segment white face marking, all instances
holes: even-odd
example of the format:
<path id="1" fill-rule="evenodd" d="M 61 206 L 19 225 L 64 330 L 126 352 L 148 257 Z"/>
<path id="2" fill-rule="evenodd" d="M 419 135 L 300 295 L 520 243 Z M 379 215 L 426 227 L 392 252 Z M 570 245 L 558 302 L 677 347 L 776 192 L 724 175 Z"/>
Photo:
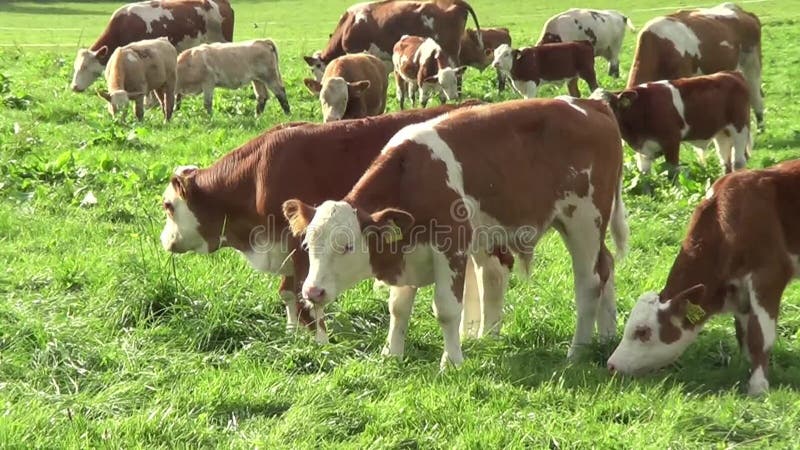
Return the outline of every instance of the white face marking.
<path id="1" fill-rule="evenodd" d="M 148 5 L 134 4 L 128 7 L 128 13 L 135 15 L 142 19 L 145 24 L 147 33 L 153 33 L 153 23 L 166 17 L 169 21 L 175 19 L 169 10 L 159 7 L 152 7 Z"/>
<path id="2" fill-rule="evenodd" d="M 116 116 L 122 112 L 123 112 L 129 101 L 128 93 L 125 91 L 121 91 L 120 90 L 109 93 L 110 97 L 110 101 L 107 102 L 107 109 L 111 116 Z"/>
<path id="3" fill-rule="evenodd" d="M 367 243 L 361 232 L 355 209 L 346 202 L 336 201 L 325 201 L 318 208 L 307 229 L 304 241 L 309 253 L 309 273 L 303 285 L 304 292 L 312 288 L 324 290 L 322 302 L 326 303 L 335 299 L 339 294 L 372 274 Z"/>
<path id="4" fill-rule="evenodd" d="M 653 85 L 660 85 L 666 87 L 670 92 L 672 99 L 673 105 L 682 121 L 681 136 L 682 138 L 686 136 L 689 130 L 689 127 L 685 119 L 685 106 L 680 91 L 671 84 L 671 82 L 666 80 L 650 83 Z"/>
<path id="5" fill-rule="evenodd" d="M 458 95 L 458 90 L 456 70 L 450 67 L 446 67 L 439 70 L 437 74 L 437 81 L 445 95 L 446 98 L 450 101 L 456 100 Z"/>
<path id="6" fill-rule="evenodd" d="M 554 98 L 557 100 L 563 101 L 569 105 L 569 106 L 583 114 L 583 115 L 588 117 L 587 111 L 576 104 L 576 99 L 572 97 L 564 95 L 561 95 Z"/>
<path id="7" fill-rule="evenodd" d="M 429 30 L 433 30 L 434 28 L 434 18 L 423 15 L 422 14 L 421 19 L 424 27 L 428 28 Z"/>
<path id="8" fill-rule="evenodd" d="M 79 49 L 74 64 L 74 72 L 71 86 L 74 91 L 81 92 L 88 88 L 103 72 L 104 66 L 100 64 L 95 52 L 85 49 Z"/>
<path id="9" fill-rule="evenodd" d="M 172 209 L 172 213 L 167 215 L 165 226 L 160 236 L 161 244 L 165 250 L 176 253 L 181 253 L 193 251 L 199 253 L 208 253 L 209 249 L 208 244 L 199 232 L 199 222 L 194 214 L 189 208 L 185 200 L 178 195 L 171 182 L 165 190 L 163 199 L 166 207 Z"/>
<path id="10" fill-rule="evenodd" d="M 355 18 L 355 24 L 361 23 L 365 23 L 368 21 L 368 17 L 367 13 L 363 8 L 356 13 Z"/>
<path id="11" fill-rule="evenodd" d="M 492 66 L 498 69 L 505 74 L 509 74 L 511 70 L 513 65 L 512 54 L 512 50 L 510 46 L 506 44 L 502 44 L 494 50 L 494 58 L 492 64 Z"/>
<path id="12" fill-rule="evenodd" d="M 694 340 L 700 331 L 701 326 L 697 326 L 692 330 L 685 330 L 679 324 L 675 324 L 681 332 L 679 339 L 669 344 L 662 342 L 660 338 L 661 327 L 658 318 L 658 312 L 666 309 L 670 302 L 660 303 L 658 293 L 650 292 L 642 295 L 632 309 L 620 343 L 611 356 L 608 361 L 609 366 L 613 366 L 616 371 L 625 374 L 635 374 L 660 368 L 676 360 Z"/>
<path id="13" fill-rule="evenodd" d="M 342 77 L 333 77 L 325 80 L 319 95 L 324 122 L 340 120 L 345 113 L 349 97 L 348 90 L 348 84 Z"/>
<path id="14" fill-rule="evenodd" d="M 325 70 L 327 66 L 321 59 L 321 52 L 317 50 L 312 56 L 315 60 L 313 65 L 310 68 L 314 77 L 315 77 L 316 81 L 321 82 L 324 75 Z"/>
<path id="15" fill-rule="evenodd" d="M 674 45 L 677 52 L 684 56 L 693 56 L 699 58 L 701 57 L 699 46 L 700 41 L 694 32 L 683 23 L 669 18 L 660 18 L 651 22 L 646 28 L 649 31 L 664 39 L 671 41 Z"/>

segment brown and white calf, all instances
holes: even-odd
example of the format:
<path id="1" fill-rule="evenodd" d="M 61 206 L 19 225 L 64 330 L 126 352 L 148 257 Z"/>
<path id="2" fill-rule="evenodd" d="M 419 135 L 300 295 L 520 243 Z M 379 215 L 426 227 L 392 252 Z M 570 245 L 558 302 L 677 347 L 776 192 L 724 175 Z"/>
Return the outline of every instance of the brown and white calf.
<path id="1" fill-rule="evenodd" d="M 535 98 L 540 85 L 547 83 L 562 84 L 567 82 L 570 95 L 574 97 L 580 97 L 580 92 L 578 88 L 578 78 L 582 78 L 593 92 L 598 86 L 594 65 L 594 51 L 588 40 L 579 42 L 556 43 L 518 49 L 513 49 L 508 45 L 500 45 L 494 52 L 493 66 L 509 77 L 515 90 L 525 98 Z"/>
<path id="2" fill-rule="evenodd" d="M 385 111 L 388 85 L 388 75 L 385 64 L 378 58 L 366 53 L 344 55 L 335 59 L 327 66 L 321 82 L 310 78 L 304 80 L 307 87 L 311 92 L 319 96 L 324 122 L 346 119 L 351 119 L 379 115 Z"/>
<path id="3" fill-rule="evenodd" d="M 325 201 L 316 208 L 297 199 L 284 203 L 284 212 L 295 235 L 303 235 L 309 254 L 310 271 L 303 285 L 303 296 L 320 309 L 360 280 L 373 277 L 399 289 L 390 301 L 391 318 L 387 354 L 401 355 L 416 288 L 434 283 L 434 310 L 445 338 L 442 362 L 462 363 L 459 329 L 467 263 L 471 259 L 482 291 L 481 306 L 465 302 L 464 309 L 482 309 L 484 330 L 500 329 L 506 272 L 496 270 L 487 256 L 506 246 L 528 265 L 537 240 L 551 227 L 560 232 L 572 256 L 578 319 L 570 355 L 591 340 L 595 322 L 603 339 L 614 336 L 616 317 L 613 283 L 613 260 L 603 240 L 609 221 L 618 250 L 626 247 L 627 229 L 620 192 L 622 171 L 622 153 L 620 135 L 611 111 L 602 102 L 567 98 L 549 100 L 521 100 L 461 109 L 399 131 L 342 201 Z M 465 319 L 475 313 L 464 310 Z"/>
<path id="4" fill-rule="evenodd" d="M 478 31 L 468 28 L 462 37 L 459 57 L 459 61 L 461 65 L 472 67 L 482 71 L 492 63 L 494 49 L 503 44 L 512 45 L 511 37 L 508 28 L 484 28 Z M 498 91 L 502 92 L 505 88 L 505 77 L 497 68 L 497 79 Z M 483 45 L 478 45 L 481 41 Z"/>
<path id="5" fill-rule="evenodd" d="M 792 161 L 762 170 L 742 171 L 724 176 L 713 185 L 708 197 L 699 204 L 692 217 L 687 234 L 662 290 L 643 294 L 632 309 L 621 342 L 608 361 L 608 369 L 625 374 L 636 374 L 662 367 L 677 359 L 696 338 L 711 316 L 723 313 L 733 313 L 737 339 L 742 352 L 752 365 L 748 391 L 754 396 L 768 391 L 767 371 L 770 353 L 775 341 L 777 320 L 782 293 L 791 280 L 800 276 L 800 161 Z"/>
<path id="6" fill-rule="evenodd" d="M 152 0 L 123 5 L 114 12 L 105 29 L 89 49 L 79 49 L 74 64 L 74 72 L 71 86 L 74 91 L 81 92 L 87 89 L 102 73 L 111 55 L 117 48 L 134 42 L 166 36 L 178 52 L 202 43 L 224 41 L 231 42 L 233 38 L 234 14 L 228 0 Z"/>
<path id="7" fill-rule="evenodd" d="M 452 59 L 449 64 L 459 66 L 458 58 L 461 40 L 469 14 L 471 15 L 477 29 L 480 29 L 475 12 L 469 4 L 462 0 L 434 0 L 432 1 L 379 1 L 358 3 L 347 9 L 340 19 L 325 48 L 311 56 L 303 57 L 319 82 L 326 66 L 334 59 L 347 53 L 360 53 L 365 51 L 387 62 L 391 61 L 393 45 L 405 35 L 412 35 L 433 38 Z"/>
<path id="8" fill-rule="evenodd" d="M 290 109 L 280 71 L 277 47 L 271 39 L 258 39 L 235 43 L 219 43 L 205 44 L 186 50 L 179 55 L 177 63 L 178 94 L 198 94 L 202 92 L 204 97 L 204 106 L 210 116 L 213 110 L 213 95 L 215 87 L 237 89 L 251 82 L 257 99 L 256 115 L 262 114 L 270 91 L 275 95 L 285 114 L 290 114 Z"/>
<path id="9" fill-rule="evenodd" d="M 179 167 L 164 192 L 163 205 L 166 215 L 166 222 L 160 238 L 165 250 L 175 253 L 195 252 L 212 253 L 223 247 L 230 247 L 242 253 L 256 270 L 281 275 L 283 279 L 279 289 L 280 298 L 285 302 L 289 327 L 293 327 L 300 323 L 314 327 L 317 322 L 310 316 L 311 312 L 296 305 L 300 284 L 305 277 L 308 265 L 307 254 L 287 231 L 287 224 L 281 211 L 281 203 L 293 197 L 314 204 L 345 195 L 392 136 L 406 125 L 426 120 L 458 107 L 452 104 L 435 108 L 401 112 L 363 119 L 339 121 L 325 124 L 293 123 L 277 126 L 229 153 L 207 168 L 188 166 Z M 317 328 L 317 341 L 328 340 L 323 325 Z"/>
<path id="10" fill-rule="evenodd" d="M 649 172 L 653 160 L 662 154 L 672 169 L 678 167 L 680 142 L 690 142 L 702 156 L 712 139 L 718 155 L 726 173 L 744 167 L 751 146 L 749 92 L 745 81 L 740 72 L 722 72 L 711 75 L 647 83 L 613 94 L 599 89 L 591 96 L 606 100 L 614 111 L 618 121 L 623 139 L 636 151 L 637 165 L 642 172 Z"/>
<path id="11" fill-rule="evenodd" d="M 138 120 L 143 120 L 145 96 L 151 92 L 155 92 L 166 121 L 170 120 L 174 109 L 176 80 L 176 64 L 177 52 L 166 38 L 160 38 L 139 41 L 116 49 L 109 60 L 105 70 L 108 92 L 97 91 L 99 95 L 107 101 L 109 113 L 114 116 L 123 111 L 129 100 L 133 100 L 135 113 Z"/>
<path id="12" fill-rule="evenodd" d="M 543 28 L 537 45 L 552 43 L 579 41 L 586 40 L 592 44 L 595 56 L 601 56 L 609 62 L 609 75 L 615 78 L 619 78 L 619 57 L 627 26 L 632 31 L 636 31 L 630 19 L 618 11 L 571 8 L 548 19 Z"/>
<path id="13" fill-rule="evenodd" d="M 424 108 L 432 95 L 436 93 L 443 94 L 447 100 L 455 100 L 458 96 L 458 79 L 467 66 L 455 67 L 451 65 L 452 58 L 433 39 L 416 36 L 403 36 L 394 46 L 392 59 L 393 63 L 396 83 L 396 94 L 402 110 L 406 96 L 410 98 L 412 104 L 416 105 L 416 94 L 419 93 L 420 105 Z"/>
<path id="14" fill-rule="evenodd" d="M 761 54 L 761 25 L 757 16 L 744 10 L 732 3 L 725 3 L 712 8 L 684 10 L 651 20 L 641 29 L 627 87 L 633 87 L 646 82 L 708 74 L 728 70 L 738 70 L 742 71 L 749 87 L 750 103 L 755 113 L 759 129 L 763 127 L 763 96 L 761 88 L 762 59 Z"/>

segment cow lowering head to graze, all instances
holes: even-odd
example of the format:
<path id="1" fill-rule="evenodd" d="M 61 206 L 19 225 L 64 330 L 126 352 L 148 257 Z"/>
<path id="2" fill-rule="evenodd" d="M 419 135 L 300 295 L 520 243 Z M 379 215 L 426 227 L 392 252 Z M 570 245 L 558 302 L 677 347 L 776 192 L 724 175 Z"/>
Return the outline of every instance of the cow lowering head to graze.
<path id="1" fill-rule="evenodd" d="M 396 93 L 400 108 L 404 108 L 404 101 L 407 95 L 413 104 L 416 105 L 416 95 L 418 91 L 421 106 L 425 107 L 430 97 L 436 93 L 448 100 L 455 100 L 458 95 L 458 78 L 467 66 L 453 67 L 450 62 L 452 59 L 433 39 L 416 36 L 403 36 L 394 47 L 392 57 L 396 83 Z"/>
<path id="2" fill-rule="evenodd" d="M 401 112 L 365 119 L 341 121 L 326 124 L 292 123 L 278 126 L 251 140 L 207 168 L 200 169 L 193 166 L 178 167 L 164 193 L 163 204 L 167 220 L 161 235 L 161 242 L 166 251 L 177 253 L 191 252 L 210 253 L 222 247 L 231 247 L 242 253 L 256 270 L 282 275 L 283 279 L 279 289 L 280 298 L 286 303 L 288 326 L 295 327 L 299 321 L 312 327 L 316 323 L 309 310 L 298 308 L 296 300 L 308 266 L 307 255 L 287 230 L 287 224 L 281 211 L 282 202 L 297 197 L 313 205 L 345 195 L 392 136 L 404 126 L 429 119 L 459 106 L 446 105 L 436 108 Z M 319 325 L 316 338 L 320 341 L 328 340 L 324 327 Z"/>
<path id="3" fill-rule="evenodd" d="M 653 160 L 663 154 L 671 170 L 677 169 L 681 142 L 690 142 L 702 157 L 712 139 L 722 165 L 727 173 L 745 166 L 751 145 L 749 94 L 745 80 L 739 72 L 721 72 L 711 75 L 647 83 L 613 94 L 599 89 L 591 96 L 606 100 L 614 111 L 618 121 L 623 139 L 636 151 L 637 165 L 642 172 L 649 172 Z"/>
<path id="4" fill-rule="evenodd" d="M 152 0 L 124 5 L 115 11 L 105 29 L 90 48 L 78 50 L 74 65 L 74 72 L 71 86 L 74 91 L 81 92 L 87 89 L 102 73 L 112 53 L 119 47 L 142 40 L 166 36 L 178 52 L 204 42 L 233 41 L 234 14 L 228 0 Z"/>
<path id="5" fill-rule="evenodd" d="M 503 44 L 511 46 L 512 42 L 508 28 L 484 28 L 479 31 L 467 28 L 462 38 L 459 59 L 460 65 L 470 66 L 482 71 L 493 62 L 494 49 Z M 497 68 L 497 79 L 498 91 L 501 92 L 505 89 L 505 77 Z M 478 44 L 482 42 L 482 47 Z"/>
<path id="6" fill-rule="evenodd" d="M 540 85 L 547 83 L 563 84 L 567 82 L 570 95 L 574 97 L 580 97 L 580 92 L 578 86 L 578 78 L 583 79 L 592 91 L 598 87 L 594 66 L 594 55 L 592 45 L 587 41 L 547 44 L 539 46 L 514 49 L 504 44 L 495 49 L 493 66 L 511 79 L 512 85 L 517 92 L 525 98 L 535 98 Z"/>
<path id="7" fill-rule="evenodd" d="M 282 208 L 295 235 L 302 235 L 309 252 L 310 271 L 303 285 L 303 296 L 314 305 L 323 306 L 359 281 L 373 276 L 390 285 L 405 288 L 408 295 L 392 300 L 388 354 L 401 355 L 416 286 L 434 284 L 434 309 L 446 342 L 441 364 L 462 362 L 459 328 L 467 260 L 473 261 L 482 291 L 483 329 L 499 329 L 502 314 L 504 279 L 486 263 L 487 256 L 506 246 L 522 259 L 526 269 L 537 241 L 551 226 L 560 232 L 572 256 L 579 319 L 569 355 L 591 341 L 595 322 L 605 340 L 614 336 L 616 320 L 613 281 L 613 261 L 603 239 L 609 222 L 618 250 L 624 249 L 628 233 L 621 196 L 622 154 L 620 135 L 612 113 L 603 102 L 564 97 L 547 100 L 520 100 L 459 110 L 400 130 L 386 145 L 381 154 L 342 201 L 326 201 L 315 207 L 299 200 L 287 201 Z"/>
<path id="8" fill-rule="evenodd" d="M 633 32 L 635 28 L 629 18 L 617 11 L 611 10 L 598 10 L 573 8 L 555 15 L 546 21 L 536 46 L 549 43 L 567 42 L 587 40 L 592 44 L 595 56 L 599 56 L 609 61 L 609 75 L 615 78 L 619 78 L 619 57 L 627 26 Z"/>
<path id="9" fill-rule="evenodd" d="M 792 161 L 762 170 L 740 171 L 725 176 L 717 181 L 693 214 L 686 237 L 660 293 L 652 292 L 643 294 L 632 309 L 621 342 L 608 361 L 609 370 L 626 374 L 637 374 L 662 367 L 677 359 L 694 340 L 711 317 L 723 313 L 733 313 L 737 339 L 744 355 L 751 363 L 751 372 L 748 391 L 754 396 L 768 391 L 767 372 L 770 352 L 774 344 L 781 296 L 789 282 L 800 275 L 800 161 Z"/>
<path id="10" fill-rule="evenodd" d="M 749 88 L 750 103 L 755 113 L 759 129 L 763 129 L 763 97 L 761 87 L 762 58 L 761 53 L 761 25 L 758 17 L 745 11 L 733 3 L 725 3 L 713 8 L 704 9 L 684 10 L 665 16 L 656 18 L 647 23 L 640 32 L 627 87 L 633 87 L 646 82 L 708 74 L 726 70 L 741 70 Z"/>
<path id="11" fill-rule="evenodd" d="M 347 53 L 358 53 L 366 51 L 385 61 L 391 61 L 393 48 L 396 42 L 404 35 L 412 35 L 433 38 L 451 58 L 450 64 L 457 67 L 461 39 L 464 32 L 468 16 L 471 15 L 477 29 L 481 30 L 475 13 L 469 4 L 462 0 L 406 1 L 380 1 L 359 3 L 352 6 L 342 15 L 325 48 L 321 51 L 304 58 L 319 82 L 326 65 L 336 58 Z"/>
<path id="12" fill-rule="evenodd" d="M 388 82 L 388 77 L 385 64 L 375 56 L 366 53 L 345 55 L 335 59 L 327 66 L 321 82 L 308 78 L 303 81 L 311 92 L 319 96 L 324 122 L 346 119 L 359 118 L 381 114 L 385 111 Z"/>
<path id="13" fill-rule="evenodd" d="M 202 92 L 204 97 L 204 106 L 210 116 L 213 110 L 213 94 L 215 86 L 234 90 L 251 82 L 257 99 L 256 116 L 263 112 L 270 90 L 274 94 L 285 114 L 290 114 L 290 109 L 280 71 L 277 47 L 271 39 L 258 39 L 235 43 L 219 43 L 205 44 L 186 50 L 179 55 L 177 65 L 178 94 L 197 94 Z"/>
<path id="14" fill-rule="evenodd" d="M 165 37 L 136 42 L 116 49 L 109 60 L 105 70 L 108 92 L 98 91 L 98 95 L 107 101 L 110 115 L 116 116 L 124 110 L 129 100 L 133 100 L 135 113 L 137 120 L 143 120 L 145 96 L 152 91 L 156 94 L 166 121 L 170 120 L 173 112 L 175 97 L 177 52 Z"/>

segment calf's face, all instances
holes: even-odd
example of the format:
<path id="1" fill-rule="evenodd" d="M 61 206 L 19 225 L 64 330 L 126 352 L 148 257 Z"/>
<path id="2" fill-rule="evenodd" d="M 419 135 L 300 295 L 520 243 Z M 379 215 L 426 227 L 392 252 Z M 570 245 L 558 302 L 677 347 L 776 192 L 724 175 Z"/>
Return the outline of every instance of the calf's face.
<path id="1" fill-rule="evenodd" d="M 326 79 L 322 84 L 310 79 L 303 80 L 310 91 L 319 95 L 324 122 L 328 122 L 341 120 L 347 111 L 348 103 L 361 97 L 370 86 L 370 82 L 366 80 L 355 82 L 348 82 L 339 76 Z"/>
<path id="2" fill-rule="evenodd" d="M 182 166 L 177 169 L 164 193 L 162 205 L 166 215 L 166 221 L 160 236 L 161 244 L 165 250 L 174 253 L 196 252 L 201 253 L 209 253 L 209 245 L 200 232 L 200 222 L 190 208 L 186 199 L 188 187 L 196 173 L 198 167 L 192 166 Z"/>
<path id="3" fill-rule="evenodd" d="M 98 78 L 103 74 L 104 66 L 99 62 L 99 58 L 104 57 L 108 50 L 105 45 L 96 51 L 92 51 L 87 49 L 82 49 L 78 50 L 76 58 L 74 62 L 74 69 L 73 78 L 71 84 L 71 89 L 76 92 L 83 92 Z"/>
<path id="4" fill-rule="evenodd" d="M 454 101 L 458 99 L 458 77 L 462 74 L 466 67 L 462 66 L 463 67 L 455 68 L 447 67 L 439 69 L 439 70 L 436 76 L 436 81 L 440 86 L 447 100 Z"/>
<path id="5" fill-rule="evenodd" d="M 311 56 L 305 56 L 303 57 L 305 61 L 311 70 L 314 77 L 317 82 L 321 82 L 326 68 L 326 63 L 321 59 L 319 50 Z"/>
<path id="6" fill-rule="evenodd" d="M 510 73 L 513 63 L 514 52 L 510 46 L 506 44 L 502 44 L 494 50 L 494 58 L 492 64 L 493 67 L 505 73 Z"/>

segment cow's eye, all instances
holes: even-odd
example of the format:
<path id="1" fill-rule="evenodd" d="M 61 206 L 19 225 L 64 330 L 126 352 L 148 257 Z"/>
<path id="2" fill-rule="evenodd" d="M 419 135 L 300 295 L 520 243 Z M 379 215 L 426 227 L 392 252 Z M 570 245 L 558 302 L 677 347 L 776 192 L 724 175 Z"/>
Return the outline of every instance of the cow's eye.
<path id="1" fill-rule="evenodd" d="M 170 214 L 172 214 L 174 211 L 174 207 L 172 203 L 168 201 L 164 201 L 163 204 L 163 209 L 166 211 Z"/>

